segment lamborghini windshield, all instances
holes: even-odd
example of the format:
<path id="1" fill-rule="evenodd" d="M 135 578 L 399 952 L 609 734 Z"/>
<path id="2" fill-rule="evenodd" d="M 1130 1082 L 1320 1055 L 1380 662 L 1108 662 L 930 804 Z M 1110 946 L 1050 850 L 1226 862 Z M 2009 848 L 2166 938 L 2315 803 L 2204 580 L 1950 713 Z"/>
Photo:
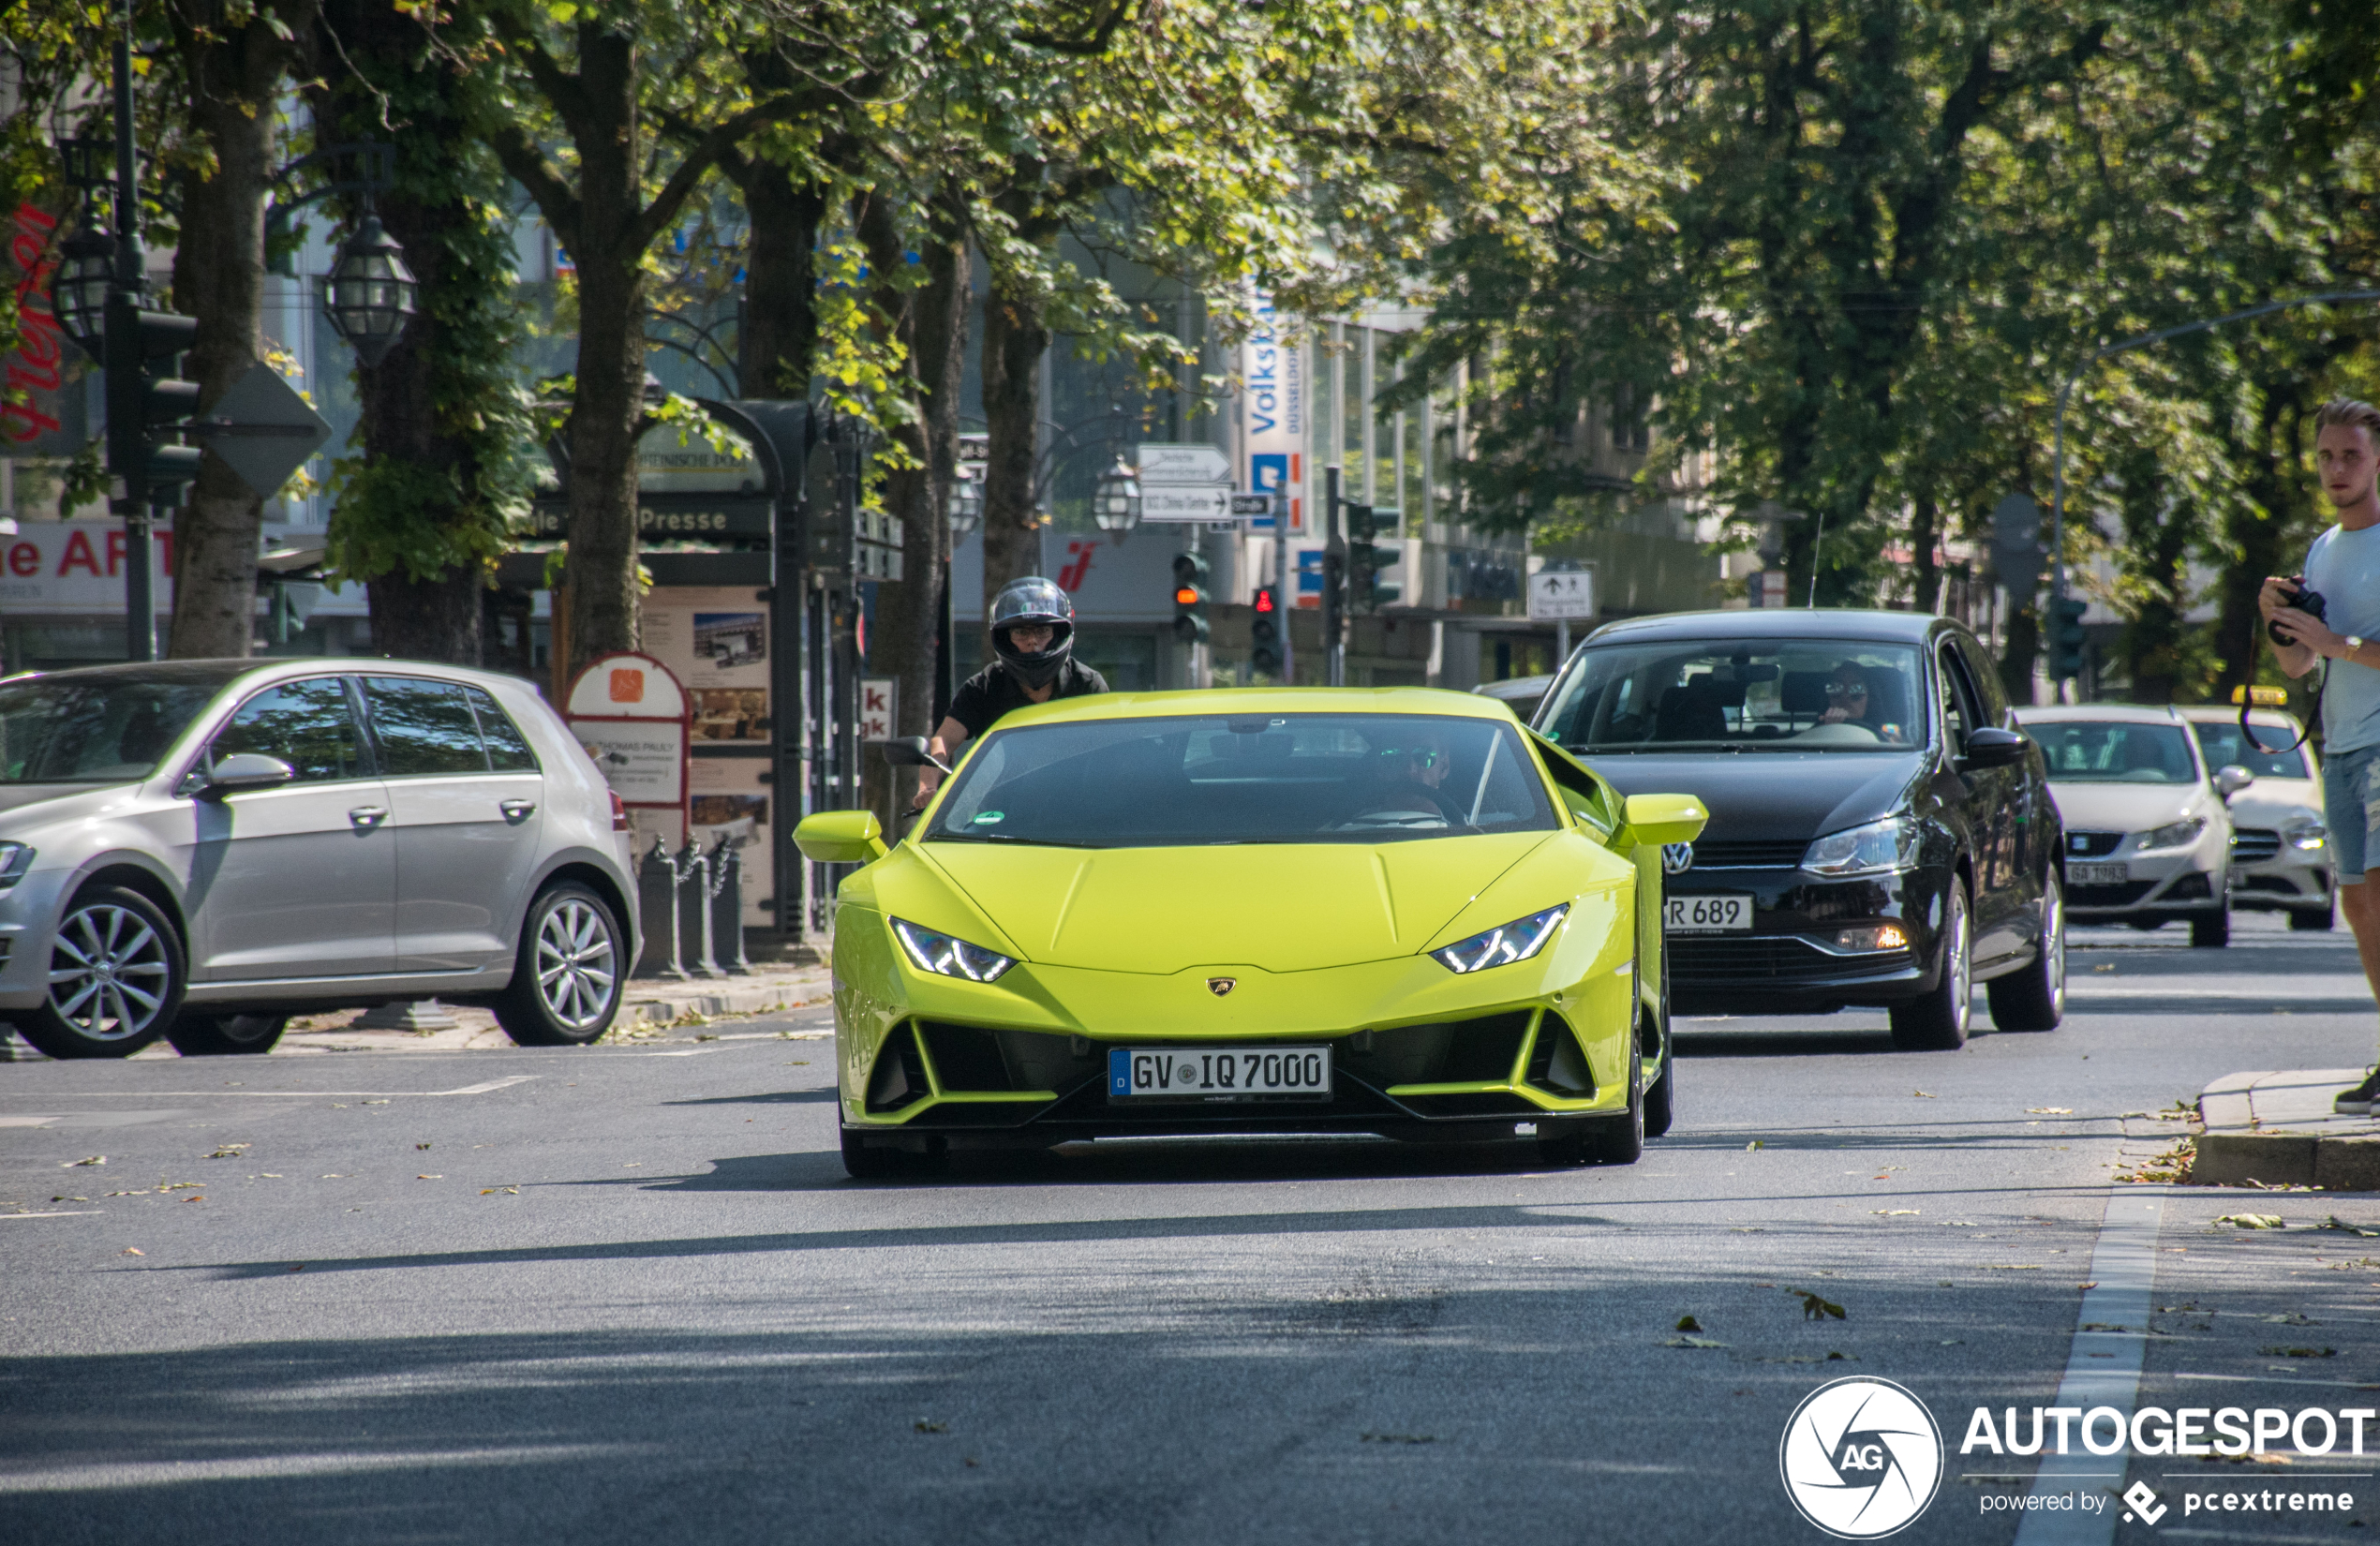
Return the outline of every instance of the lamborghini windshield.
<path id="1" fill-rule="evenodd" d="M 1558 687 L 1559 695 L 1539 722 L 1545 736 L 1582 753 L 1766 751 L 1849 752 L 1904 751 L 1926 742 L 1926 701 L 1919 654 L 1912 647 L 1811 638 L 1798 641 L 1673 641 L 1591 647 Z"/>
<path id="2" fill-rule="evenodd" d="M 1515 725 L 1481 720 L 1433 716 L 1291 713 L 1074 721 L 995 730 L 963 766 L 925 836 L 929 841 L 1005 842 L 1101 848 L 1262 843 L 1376 842 L 1555 828 L 1540 773 Z"/>

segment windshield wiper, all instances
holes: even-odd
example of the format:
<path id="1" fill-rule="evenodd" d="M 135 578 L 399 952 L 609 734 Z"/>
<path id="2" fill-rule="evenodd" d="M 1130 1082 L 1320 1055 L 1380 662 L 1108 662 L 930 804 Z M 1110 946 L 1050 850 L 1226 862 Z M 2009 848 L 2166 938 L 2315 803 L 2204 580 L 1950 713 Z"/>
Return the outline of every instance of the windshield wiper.
<path id="1" fill-rule="evenodd" d="M 1096 848 L 1103 845 L 1080 841 L 990 832 L 942 832 L 928 835 L 928 841 L 988 842 L 1088 849 Z"/>

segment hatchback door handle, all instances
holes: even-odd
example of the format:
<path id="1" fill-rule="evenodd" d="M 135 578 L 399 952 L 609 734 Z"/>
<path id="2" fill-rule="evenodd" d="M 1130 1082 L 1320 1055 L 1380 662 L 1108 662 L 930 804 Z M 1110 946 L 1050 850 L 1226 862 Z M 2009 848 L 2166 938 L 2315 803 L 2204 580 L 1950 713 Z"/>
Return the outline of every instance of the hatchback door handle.
<path id="1" fill-rule="evenodd" d="M 516 823 L 525 820 L 537 810 L 536 802 L 515 798 L 499 801 L 499 810 L 508 821 Z"/>
<path id="2" fill-rule="evenodd" d="M 368 830 L 377 826 L 389 814 L 385 808 L 369 806 L 351 809 L 348 813 L 352 825 L 359 828 Z"/>

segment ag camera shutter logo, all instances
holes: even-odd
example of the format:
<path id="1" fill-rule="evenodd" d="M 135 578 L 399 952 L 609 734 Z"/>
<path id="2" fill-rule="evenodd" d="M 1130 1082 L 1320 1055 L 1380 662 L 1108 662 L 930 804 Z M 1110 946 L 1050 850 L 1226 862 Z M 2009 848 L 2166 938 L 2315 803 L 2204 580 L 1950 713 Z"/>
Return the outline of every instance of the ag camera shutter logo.
<path id="1" fill-rule="evenodd" d="M 1789 1420 L 1779 1447 L 1780 1472 L 1789 1496 L 1801 1515 L 1820 1529 L 1839 1539 L 1866 1540 L 1893 1535 L 1921 1515 L 1936 1495 L 1943 1470 L 1941 1435 L 1929 1411 L 1911 1391 L 1890 1381 L 1849 1376 L 1824 1385 L 1804 1399 Z"/>

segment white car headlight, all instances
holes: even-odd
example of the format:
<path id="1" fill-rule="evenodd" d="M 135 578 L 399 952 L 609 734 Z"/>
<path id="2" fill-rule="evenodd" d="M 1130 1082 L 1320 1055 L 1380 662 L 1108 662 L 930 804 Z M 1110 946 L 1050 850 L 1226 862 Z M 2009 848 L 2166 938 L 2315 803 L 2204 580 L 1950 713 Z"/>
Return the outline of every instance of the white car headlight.
<path id="1" fill-rule="evenodd" d="M 2283 834 L 2290 846 L 2305 852 L 2319 851 L 2327 845 L 2327 829 L 2321 823 L 2307 823 L 2289 829 Z"/>
<path id="2" fill-rule="evenodd" d="M 2206 830 L 2207 821 L 2203 816 L 2192 816 L 2139 835 L 2138 852 L 2184 847 L 2194 841 Z"/>
<path id="3" fill-rule="evenodd" d="M 895 918 L 891 928 L 914 964 L 922 972 L 985 983 L 993 982 L 1015 964 L 1015 959 L 961 940 Z"/>
<path id="4" fill-rule="evenodd" d="M 1844 876 L 1901 871 L 1913 868 L 1917 861 L 1921 835 L 1915 819 L 1906 816 L 1887 818 L 1819 838 L 1808 846 L 1799 867 L 1807 871 L 1827 876 Z"/>
<path id="5" fill-rule="evenodd" d="M 0 841 L 0 890 L 9 889 L 19 883 L 29 870 L 37 852 L 30 845 L 10 841 Z"/>
<path id="6" fill-rule="evenodd" d="M 1434 959 L 1451 972 L 1462 974 L 1530 959 L 1542 949 L 1568 911 L 1565 903 L 1457 942 L 1431 953 Z"/>

